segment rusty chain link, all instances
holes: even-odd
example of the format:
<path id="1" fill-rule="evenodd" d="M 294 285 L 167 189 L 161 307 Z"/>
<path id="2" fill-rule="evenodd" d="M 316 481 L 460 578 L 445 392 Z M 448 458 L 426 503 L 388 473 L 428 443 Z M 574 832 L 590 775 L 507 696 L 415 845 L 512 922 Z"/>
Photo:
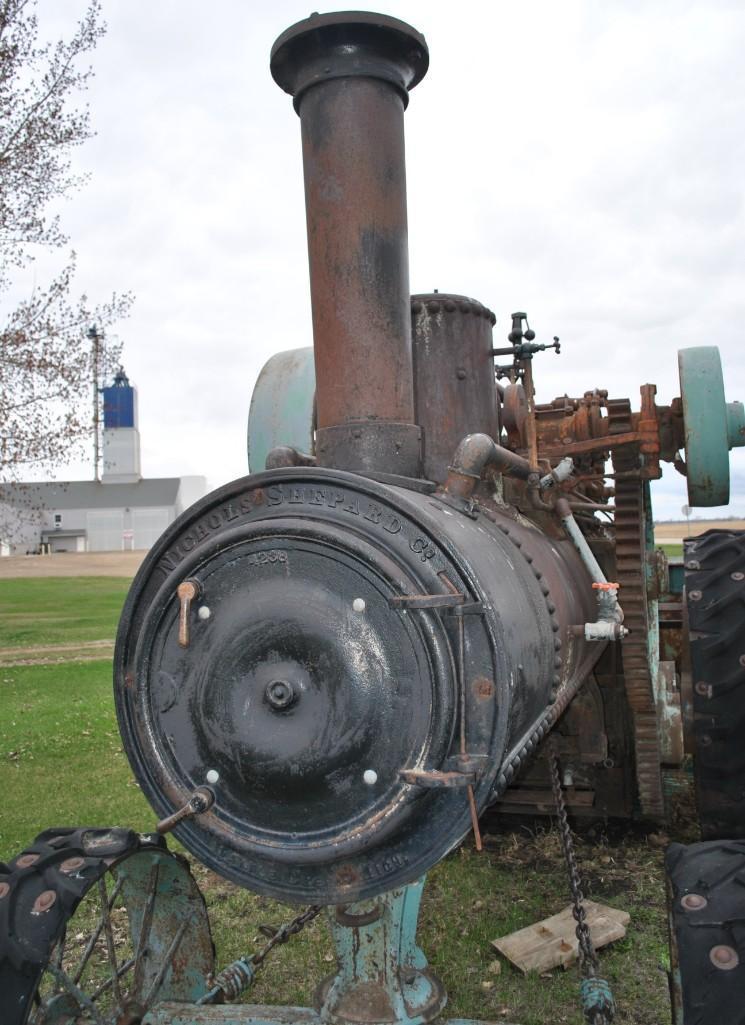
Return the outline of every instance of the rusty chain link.
<path id="1" fill-rule="evenodd" d="M 553 735 L 548 742 L 548 757 L 552 787 L 564 856 L 568 871 L 569 883 L 573 904 L 573 916 L 576 922 L 576 932 L 580 965 L 583 978 L 581 989 L 585 1017 L 589 1025 L 611 1025 L 615 1009 L 610 987 L 599 975 L 599 964 L 586 918 L 580 873 L 576 861 L 572 834 L 568 819 L 560 778 L 558 748 L 556 740 Z"/>
<path id="2" fill-rule="evenodd" d="M 324 905 L 311 905 L 303 912 L 287 923 L 280 927 L 268 941 L 262 949 L 251 957 L 252 964 L 257 967 L 262 964 L 265 959 L 274 947 L 285 943 L 293 936 L 299 933 L 306 925 L 320 914 L 323 909 Z"/>
<path id="3" fill-rule="evenodd" d="M 324 905 L 312 905 L 289 922 L 278 928 L 258 952 L 236 959 L 213 978 L 209 991 L 196 1001 L 198 1005 L 221 1003 L 226 1000 L 231 1001 L 238 999 L 242 992 L 252 985 L 257 971 L 271 951 L 277 946 L 285 943 L 293 936 L 299 933 L 306 925 L 320 914 Z"/>

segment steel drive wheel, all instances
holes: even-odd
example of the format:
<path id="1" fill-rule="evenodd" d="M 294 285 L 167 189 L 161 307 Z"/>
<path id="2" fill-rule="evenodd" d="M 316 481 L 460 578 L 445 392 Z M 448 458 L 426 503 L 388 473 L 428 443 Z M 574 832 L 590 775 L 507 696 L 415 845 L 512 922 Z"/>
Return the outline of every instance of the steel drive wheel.
<path id="1" fill-rule="evenodd" d="M 204 901 L 184 858 L 168 851 L 164 840 L 153 834 L 141 835 L 125 829 L 51 829 L 39 835 L 33 845 L 7 864 L 0 863 L 0 988 L 4 1025 L 137 1025 L 153 1005 L 164 1000 L 195 1001 L 207 990 L 207 977 L 214 967 L 214 953 Z"/>

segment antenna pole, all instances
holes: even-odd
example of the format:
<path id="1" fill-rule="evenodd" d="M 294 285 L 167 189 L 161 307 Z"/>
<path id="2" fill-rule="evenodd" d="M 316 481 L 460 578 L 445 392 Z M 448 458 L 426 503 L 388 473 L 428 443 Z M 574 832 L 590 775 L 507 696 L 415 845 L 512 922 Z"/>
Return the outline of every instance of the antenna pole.
<path id="1" fill-rule="evenodd" d="M 93 422 L 94 456 L 93 477 L 94 481 L 99 481 L 100 443 L 99 430 L 100 424 L 99 393 L 99 378 L 100 346 L 102 337 L 99 333 L 96 325 L 89 327 L 88 336 L 92 343 L 93 391 Z"/>

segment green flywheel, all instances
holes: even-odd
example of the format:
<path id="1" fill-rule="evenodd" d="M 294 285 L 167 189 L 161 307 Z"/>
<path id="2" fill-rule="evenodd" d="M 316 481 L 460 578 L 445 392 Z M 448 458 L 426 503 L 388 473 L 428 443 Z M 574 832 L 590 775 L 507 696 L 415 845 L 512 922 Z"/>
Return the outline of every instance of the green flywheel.
<path id="1" fill-rule="evenodd" d="M 267 456 L 270 450 L 281 445 L 293 447 L 304 453 L 312 454 L 314 450 L 315 369 L 312 346 L 276 353 L 264 365 L 258 376 L 252 395 L 248 419 L 247 446 L 250 473 L 264 470 Z"/>
<path id="2" fill-rule="evenodd" d="M 745 410 L 741 401 L 726 402 L 719 349 L 713 345 L 678 350 L 679 373 L 685 430 L 685 443 L 688 499 L 691 506 L 704 507 L 724 505 L 729 502 L 730 490 L 729 452 L 732 448 L 745 445 Z"/>

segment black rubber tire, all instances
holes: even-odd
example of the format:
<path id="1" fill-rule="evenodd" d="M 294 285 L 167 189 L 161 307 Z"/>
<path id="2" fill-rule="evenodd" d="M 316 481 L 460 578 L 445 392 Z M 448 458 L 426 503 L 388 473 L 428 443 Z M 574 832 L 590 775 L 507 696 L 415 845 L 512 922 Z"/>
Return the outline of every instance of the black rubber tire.
<path id="1" fill-rule="evenodd" d="M 685 574 L 693 689 L 694 732 L 696 749 L 694 762 L 698 808 L 702 834 L 705 839 L 745 837 L 745 655 L 745 531 L 713 530 L 685 542 Z"/>
<path id="2" fill-rule="evenodd" d="M 745 840 L 701 842 L 687 846 L 672 844 L 665 855 L 669 886 L 671 958 L 671 998 L 673 1006 L 673 1020 L 688 1025 L 745 1025 L 745 848 Z"/>

